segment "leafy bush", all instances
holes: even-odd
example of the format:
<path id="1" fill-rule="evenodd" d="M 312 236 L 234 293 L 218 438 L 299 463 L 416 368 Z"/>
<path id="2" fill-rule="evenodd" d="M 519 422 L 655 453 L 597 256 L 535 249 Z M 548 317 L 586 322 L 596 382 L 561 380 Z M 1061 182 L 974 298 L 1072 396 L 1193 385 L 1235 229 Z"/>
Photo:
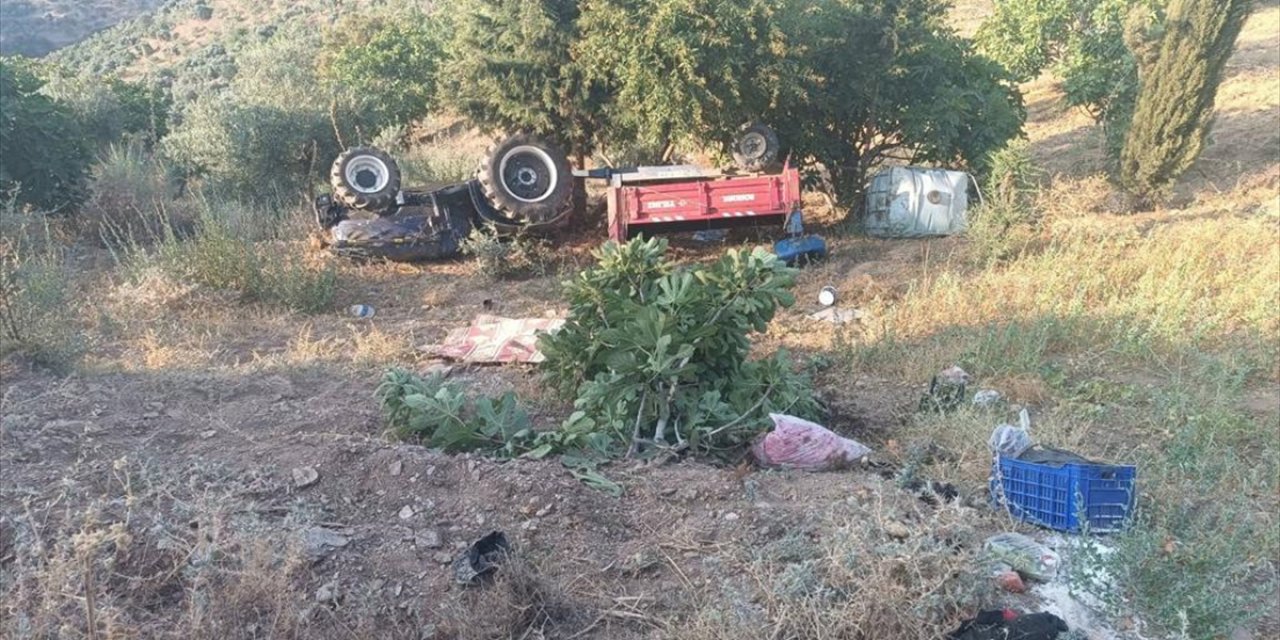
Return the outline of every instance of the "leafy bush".
<path id="1" fill-rule="evenodd" d="M 48 210 L 54 210 L 74 206 L 84 195 L 84 181 L 90 157 L 80 125 L 70 107 L 39 92 L 45 83 L 26 65 L 15 59 L 0 58 L 0 192 L 17 194 L 17 202 Z"/>
<path id="2" fill-rule="evenodd" d="M 386 372 L 375 392 L 383 412 L 388 428 L 401 437 L 419 437 L 426 445 L 452 452 L 486 449 L 490 452 L 505 450 L 510 453 L 516 451 L 517 444 L 533 437 L 528 414 L 519 406 L 515 393 L 507 392 L 497 399 L 482 396 L 471 400 L 456 386 L 446 383 L 440 374 L 424 378 L 400 369 L 391 369 Z"/>
<path id="3" fill-rule="evenodd" d="M 566 284 L 571 313 L 562 329 L 541 339 L 545 380 L 564 395 L 575 398 L 575 411 L 561 428 L 569 434 L 603 434 L 613 444 L 612 454 L 637 453 L 644 443 L 689 449 L 705 454 L 736 445 L 766 426 L 768 412 L 781 411 L 813 418 L 820 412 L 807 379 L 792 371 L 785 352 L 763 360 L 748 360 L 751 332 L 764 331 L 778 307 L 792 305 L 793 272 L 767 251 L 732 251 L 712 266 L 682 269 L 665 259 L 666 240 L 636 240 L 624 245 L 609 243 L 595 253 L 600 263 Z"/>
<path id="4" fill-rule="evenodd" d="M 149 146 L 167 134 L 169 111 L 173 103 L 168 93 L 158 85 L 126 81 L 113 77 L 104 78 L 87 75 L 78 75 L 58 67 L 50 67 L 46 73 L 48 81 L 41 91 L 70 108 L 82 126 L 85 135 L 90 138 L 96 147 L 102 147 L 118 142 L 127 134 L 135 134 Z"/>

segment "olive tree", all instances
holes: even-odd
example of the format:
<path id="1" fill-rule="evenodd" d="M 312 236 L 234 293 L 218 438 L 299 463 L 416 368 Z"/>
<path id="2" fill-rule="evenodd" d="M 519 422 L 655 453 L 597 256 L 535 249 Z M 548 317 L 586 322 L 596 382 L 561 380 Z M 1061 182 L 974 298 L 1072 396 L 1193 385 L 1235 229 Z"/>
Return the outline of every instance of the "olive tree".
<path id="1" fill-rule="evenodd" d="M 372 137 L 380 124 L 373 113 L 361 110 L 359 102 L 350 93 L 334 90 L 319 80 L 315 65 L 296 62 L 316 60 L 320 50 L 319 38 L 305 33 L 279 34 L 266 44 L 245 51 L 237 62 L 241 69 L 226 90 L 201 96 L 181 113 L 181 121 L 163 141 L 164 151 L 191 175 L 202 176 L 231 196 L 251 199 L 303 190 L 323 174 L 342 148 Z"/>
<path id="2" fill-rule="evenodd" d="M 784 93 L 792 99 L 774 104 L 767 112 L 768 120 L 777 126 L 781 137 L 791 142 L 796 157 L 816 160 L 828 171 L 835 192 L 850 204 L 855 204 L 871 169 L 887 159 L 966 166 L 981 171 L 987 155 L 1021 133 L 1024 114 L 1021 95 L 1001 66 L 980 55 L 945 26 L 935 4 L 924 0 L 835 0 L 820 3 L 796 0 L 797 9 L 786 14 L 802 90 Z"/>

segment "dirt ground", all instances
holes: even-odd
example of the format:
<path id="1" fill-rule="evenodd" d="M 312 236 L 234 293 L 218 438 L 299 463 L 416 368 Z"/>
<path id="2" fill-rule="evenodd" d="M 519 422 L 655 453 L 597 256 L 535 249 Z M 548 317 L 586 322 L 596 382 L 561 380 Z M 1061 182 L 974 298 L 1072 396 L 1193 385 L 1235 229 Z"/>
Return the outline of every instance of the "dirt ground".
<path id="1" fill-rule="evenodd" d="M 931 509 L 872 470 L 813 475 L 758 471 L 691 461 L 608 467 L 607 476 L 626 487 L 621 499 L 584 486 L 555 461 L 496 461 L 470 456 L 450 456 L 386 439 L 373 393 L 379 369 L 322 360 L 301 365 L 279 356 L 292 350 L 289 323 L 215 319 L 195 304 L 177 318 L 189 343 L 214 334 L 216 351 L 159 358 L 160 368 L 106 366 L 60 378 L 10 359 L 4 363 L 0 463 L 4 470 L 4 537 L 0 539 L 0 561 L 11 562 L 18 536 L 39 535 L 46 545 L 97 523 L 145 516 L 194 549 L 204 534 L 235 540 L 251 533 L 302 553 L 306 566 L 290 575 L 294 609 L 318 625 L 321 609 L 341 626 L 375 619 L 453 637 L 478 624 L 448 565 L 470 542 L 492 530 L 504 531 L 542 577 L 582 602 L 563 623 L 581 636 L 548 632 L 546 637 L 680 637 L 672 621 L 697 612 L 689 603 L 727 577 L 726 568 L 706 562 L 723 551 L 759 548 L 834 510 L 872 500 L 898 505 L 875 510 L 885 518 L 918 525 Z M 359 267 L 360 289 L 346 294 L 377 307 L 376 332 L 411 337 L 412 344 L 430 343 L 484 308 L 513 316 L 556 312 L 555 279 L 475 286 L 457 263 L 411 267 Z M 917 390 L 871 380 L 827 380 L 834 429 L 876 443 L 917 399 Z M 551 399 L 539 402 L 534 371 L 516 367 L 455 368 L 451 378 L 473 391 L 514 390 L 531 399 L 534 423 L 549 428 L 568 411 Z M 804 300 L 829 280 L 842 287 L 849 278 L 873 284 L 897 268 L 895 255 L 915 256 L 926 244 L 906 250 L 864 240 L 857 255 L 885 254 L 849 270 L 833 263 L 805 275 L 798 291 Z M 806 335 L 814 327 L 796 311 L 779 325 L 799 324 L 766 341 L 819 353 L 826 346 Z M 330 316 L 313 329 L 313 344 L 372 328 Z M 345 541 L 318 554 L 306 546 L 316 527 Z M 715 256 L 721 248 L 686 246 L 676 250 L 685 260 Z M 98 358 L 128 361 L 132 346 L 107 344 Z M 300 488 L 292 473 L 314 468 L 319 480 Z M 976 522 L 992 517 L 975 509 L 948 504 Z M 332 584 L 337 599 L 321 603 L 312 595 Z M 430 360 L 409 355 L 410 367 L 428 368 Z M 913 525 L 913 536 L 935 533 Z M 648 555 L 641 569 L 625 568 Z"/>

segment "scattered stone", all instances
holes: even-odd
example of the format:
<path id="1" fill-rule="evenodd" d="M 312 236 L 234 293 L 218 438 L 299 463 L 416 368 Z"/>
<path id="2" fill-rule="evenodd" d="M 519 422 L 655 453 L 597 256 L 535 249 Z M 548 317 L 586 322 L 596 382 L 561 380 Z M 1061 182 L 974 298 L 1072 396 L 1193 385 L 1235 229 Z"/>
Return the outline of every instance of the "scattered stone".
<path id="1" fill-rule="evenodd" d="M 318 526 L 305 529 L 301 535 L 304 552 L 314 559 L 322 558 L 333 549 L 344 547 L 351 541 L 346 535 L 334 530 Z"/>
<path id="2" fill-rule="evenodd" d="M 446 565 L 450 564 L 453 560 L 453 556 L 447 552 L 441 551 L 433 554 L 432 559 L 438 563 L 442 565 Z"/>
<path id="3" fill-rule="evenodd" d="M 200 434 L 204 439 L 208 439 L 213 437 L 217 434 L 216 430 L 211 429 L 205 431 Z"/>
<path id="4" fill-rule="evenodd" d="M 395 597 L 399 597 L 403 590 L 403 583 L 397 583 L 393 589 L 393 593 Z"/>
<path id="5" fill-rule="evenodd" d="M 318 471 L 313 467 L 308 466 L 304 467 L 292 468 L 292 478 L 296 488 L 304 488 L 315 484 L 319 479 Z"/>
<path id="6" fill-rule="evenodd" d="M 321 586 L 317 591 L 315 595 L 315 600 L 322 604 L 335 603 L 339 600 L 338 587 L 336 581 L 332 581 Z"/>
<path id="7" fill-rule="evenodd" d="M 406 520 L 410 519 L 414 516 L 416 512 L 412 505 L 405 505 L 400 509 L 398 514 L 400 519 Z"/>
<path id="8" fill-rule="evenodd" d="M 739 519 L 740 515 L 734 512 L 728 512 L 723 515 L 723 519 L 727 521 L 735 521 Z"/>
<path id="9" fill-rule="evenodd" d="M 442 546 L 442 541 L 439 532 L 434 529 L 429 529 L 423 532 L 415 534 L 414 539 L 415 545 L 422 548 L 435 549 Z"/>
<path id="10" fill-rule="evenodd" d="M 391 476 L 397 476 L 401 475 L 403 468 L 403 463 L 399 460 L 395 460 L 391 465 L 389 471 Z"/>
<path id="11" fill-rule="evenodd" d="M 552 512 L 554 505 L 549 503 L 541 508 L 535 513 L 535 517 L 541 518 L 546 516 Z"/>
<path id="12" fill-rule="evenodd" d="M 385 580 L 378 578 L 380 579 L 374 579 L 370 584 L 370 590 L 376 592 L 382 590 L 385 585 Z"/>
<path id="13" fill-rule="evenodd" d="M 910 529 L 904 524 L 895 520 L 889 520 L 884 526 L 885 533 L 891 538 L 899 540 L 904 540 L 910 537 L 911 533 Z"/>

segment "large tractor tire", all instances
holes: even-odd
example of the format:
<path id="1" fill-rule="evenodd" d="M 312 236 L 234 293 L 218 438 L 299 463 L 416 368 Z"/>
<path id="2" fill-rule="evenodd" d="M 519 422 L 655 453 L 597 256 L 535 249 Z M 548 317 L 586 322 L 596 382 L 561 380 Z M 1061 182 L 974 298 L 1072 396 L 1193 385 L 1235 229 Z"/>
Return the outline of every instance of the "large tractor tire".
<path id="1" fill-rule="evenodd" d="M 777 135 L 772 128 L 760 123 L 749 123 L 743 126 L 733 144 L 732 152 L 735 165 L 741 170 L 754 172 L 766 170 L 776 161 L 780 146 Z"/>
<path id="2" fill-rule="evenodd" d="M 477 176 L 485 199 L 505 218 L 520 224 L 541 225 L 553 223 L 568 214 L 572 206 L 571 192 L 574 179 L 565 153 L 557 147 L 531 134 L 522 132 L 505 138 L 487 150 Z"/>
<path id="3" fill-rule="evenodd" d="M 398 165 L 390 155 L 378 149 L 370 147 L 353 147 L 340 154 L 332 166 L 330 176 L 335 199 L 347 207 L 373 212 L 381 212 L 392 208 L 400 191 L 401 175 Z"/>

